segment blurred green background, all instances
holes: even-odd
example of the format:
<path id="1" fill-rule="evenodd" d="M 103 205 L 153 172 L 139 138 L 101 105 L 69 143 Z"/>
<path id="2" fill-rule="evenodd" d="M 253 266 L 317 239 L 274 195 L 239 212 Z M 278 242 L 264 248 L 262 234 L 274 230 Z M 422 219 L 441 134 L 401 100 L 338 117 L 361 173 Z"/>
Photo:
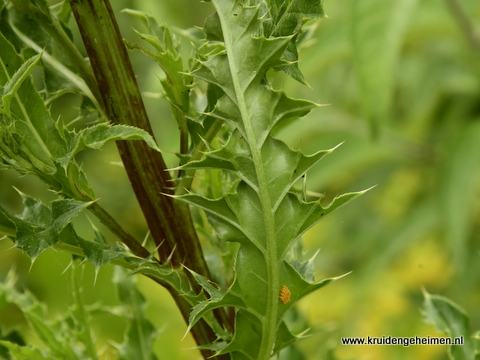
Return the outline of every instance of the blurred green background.
<path id="1" fill-rule="evenodd" d="M 462 306 L 470 314 L 472 331 L 480 328 L 480 2 L 476 0 L 327 0 L 324 4 L 328 18 L 321 20 L 300 56 L 300 67 L 311 87 L 305 87 L 280 74 L 276 84 L 291 96 L 328 104 L 278 132 L 279 137 L 308 153 L 345 143 L 309 173 L 307 180 L 309 190 L 323 194 L 325 203 L 335 195 L 376 185 L 374 189 L 324 220 L 305 235 L 305 248 L 309 256 L 321 249 L 315 261 L 318 278 L 351 274 L 303 300 L 298 311 L 309 319 L 312 335 L 297 344 L 309 359 L 326 359 L 327 352 L 339 359 L 447 359 L 446 346 L 342 346 L 339 339 L 344 336 L 438 336 L 433 327 L 424 323 L 421 313 L 422 289 L 447 296 Z M 66 276 L 61 274 L 70 261 L 70 255 L 48 251 L 39 258 L 30 270 L 30 261 L 7 240 L 0 241 L 0 280 L 12 267 L 18 272 L 20 285 L 28 288 L 48 304 L 53 316 L 67 308 L 71 300 Z M 113 213 L 127 229 L 139 237 L 145 236 L 146 227 L 122 169 L 114 163 L 120 161 L 112 144 L 100 152 L 89 152 L 80 159 L 103 205 Z M 190 338 L 181 340 L 186 327 L 167 293 L 141 278 L 140 287 L 149 301 L 149 311 L 160 332 L 156 345 L 161 359 L 199 359 L 195 350 L 180 350 L 194 346 Z M 129 7 L 145 11 L 176 29 L 200 26 L 211 11 L 210 5 L 191 0 L 162 1 L 154 0 L 114 0 L 113 4 L 124 37 L 133 42 L 141 42 L 131 28 L 141 26 L 119 10 Z M 160 92 L 161 70 L 139 53 L 130 53 L 161 148 L 171 153 L 177 149 L 175 124 L 166 101 L 147 95 Z M 36 178 L 21 178 L 11 171 L 0 171 L 0 202 L 11 211 L 21 212 L 21 199 L 11 186 L 47 202 L 54 198 Z M 101 269 L 95 286 L 93 268 L 87 264 L 79 277 L 86 303 L 115 304 L 117 300 L 111 282 L 112 267 Z M 122 320 L 104 315 L 94 319 L 99 348 L 103 347 L 104 359 L 114 359 L 112 348 L 122 339 Z M 16 309 L 10 308 L 0 314 L 1 327 L 25 330 L 24 319 Z M 53 113 L 73 117 L 78 98 L 65 96 L 51 108 Z M 91 217 L 84 216 L 75 223 L 79 233 L 89 237 Z M 174 166 L 175 157 L 167 153 L 167 160 Z M 188 41 L 184 41 L 184 51 L 189 54 Z"/>

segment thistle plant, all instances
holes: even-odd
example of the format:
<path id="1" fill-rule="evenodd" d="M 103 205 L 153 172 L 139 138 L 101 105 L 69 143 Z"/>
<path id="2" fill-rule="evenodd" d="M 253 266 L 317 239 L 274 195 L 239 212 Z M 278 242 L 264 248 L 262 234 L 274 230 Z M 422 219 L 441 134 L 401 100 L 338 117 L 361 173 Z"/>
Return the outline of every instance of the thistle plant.
<path id="1" fill-rule="evenodd" d="M 24 212 L 17 216 L 0 207 L 0 229 L 33 260 L 51 246 L 92 262 L 97 270 L 108 262 L 129 269 L 131 274 L 144 274 L 168 290 L 176 302 L 205 358 L 266 360 L 279 353 L 298 338 L 285 321 L 285 315 L 300 299 L 336 279 L 314 280 L 312 259 L 305 261 L 299 246 L 302 234 L 334 210 L 363 193 L 359 192 L 339 195 L 327 207 L 316 200 L 310 201 L 300 185 L 306 172 L 334 150 L 322 150 L 308 156 L 271 135 L 277 128 L 287 125 L 318 107 L 317 103 L 293 98 L 272 86 L 272 79 L 280 70 L 302 83 L 307 84 L 298 66 L 298 46 L 305 34 L 303 28 L 306 22 L 324 16 L 321 0 L 211 0 L 214 11 L 205 21 L 202 41 L 191 38 L 193 56 L 188 61 L 182 58 L 177 38 L 166 25 L 159 25 L 153 17 L 137 10 L 124 11 L 142 22 L 145 30 L 136 32 L 149 46 L 122 40 L 111 5 L 105 0 L 70 0 L 50 7 L 45 0 L 0 2 L 2 20 L 0 82 L 1 86 L 0 151 L 3 167 L 40 178 L 59 198 L 47 205 L 23 193 Z M 82 151 L 101 148 L 108 141 L 115 141 L 153 240 L 153 246 L 146 245 L 127 232 L 100 204 L 75 156 Z M 168 170 L 154 137 L 126 49 L 142 52 L 154 60 L 165 73 L 161 85 L 179 129 L 178 167 Z M 193 207 L 203 210 L 213 231 L 221 242 L 238 243 L 230 252 L 235 257 L 232 280 L 208 267 L 198 237 L 203 223 L 192 218 Z M 98 124 L 72 127 L 51 116 L 47 106 L 67 92 L 75 92 L 87 103 L 78 117 L 98 115 Z M 87 209 L 118 237 L 119 242 L 110 245 L 97 229 L 93 239 L 84 239 L 75 232 L 74 219 Z M 89 58 L 87 62 L 74 44 L 66 22 L 73 13 Z M 214 185 L 199 181 L 201 188 L 195 186 L 196 174 L 222 173 L 223 188 L 210 191 Z M 30 73 L 34 67 L 42 67 L 45 87 L 40 93 L 33 84 Z M 195 107 L 195 97 L 204 99 L 205 108 Z"/>

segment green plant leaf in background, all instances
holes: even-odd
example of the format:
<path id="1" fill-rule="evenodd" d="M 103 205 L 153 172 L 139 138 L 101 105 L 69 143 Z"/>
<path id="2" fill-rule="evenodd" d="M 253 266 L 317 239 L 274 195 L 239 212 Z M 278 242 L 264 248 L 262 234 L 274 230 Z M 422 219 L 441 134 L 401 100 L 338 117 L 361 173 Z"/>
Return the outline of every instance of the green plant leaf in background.
<path id="1" fill-rule="evenodd" d="M 2 345 L 10 349 L 11 354 L 21 359 L 55 359 L 78 360 L 87 358 L 83 344 L 79 342 L 69 326 L 69 322 L 64 319 L 60 319 L 55 321 L 50 320 L 46 307 L 38 301 L 34 295 L 29 291 L 21 292 L 15 289 L 15 279 L 13 273 L 11 273 L 5 282 L 0 283 L 0 296 L 4 297 L 7 302 L 17 305 L 21 310 L 25 316 L 30 328 L 42 343 L 41 347 L 35 348 L 31 346 L 19 346 L 15 344 L 7 342 L 2 342 Z M 66 319 L 70 316 L 66 314 Z"/>
<path id="2" fill-rule="evenodd" d="M 14 359 L 19 360 L 45 360 L 46 358 L 44 354 L 37 348 L 27 345 L 28 346 L 23 346 L 3 340 L 0 340 L 0 346 L 7 348 L 10 354 Z"/>
<path id="3" fill-rule="evenodd" d="M 153 342 L 158 335 L 158 331 L 154 327 L 148 318 L 146 311 L 147 302 L 136 286 L 136 278 L 133 276 L 126 277 L 127 273 L 117 266 L 115 275 L 113 280 L 117 287 L 118 295 L 121 302 L 125 310 L 124 315 L 129 324 L 126 333 L 126 337 L 124 342 L 120 348 L 120 360 L 136 359 L 143 360 L 156 360 L 157 358 L 153 350 Z"/>
<path id="4" fill-rule="evenodd" d="M 72 314 L 73 326 L 72 330 L 75 336 L 83 345 L 85 349 L 84 352 L 89 359 L 95 360 L 99 359 L 94 341 L 91 323 L 91 317 L 85 305 L 81 296 L 81 291 L 76 276 L 76 272 L 77 268 L 72 259 L 72 267 L 70 271 L 70 286 L 72 291 L 74 303 L 73 307 L 70 310 Z"/>
<path id="5" fill-rule="evenodd" d="M 472 197 L 478 187 L 478 181 L 480 174 L 480 123 L 477 121 L 466 127 L 457 135 L 458 137 L 446 148 L 445 161 L 442 170 L 442 175 L 440 179 L 440 202 L 442 210 L 440 214 L 445 231 L 445 235 L 457 270 L 460 276 L 465 276 L 468 253 L 468 240 L 471 230 L 472 219 L 474 216 L 475 208 L 474 197 Z"/>
<path id="6" fill-rule="evenodd" d="M 392 119 L 391 109 L 394 93 L 393 81 L 396 70 L 404 33 L 413 10 L 418 0 L 408 0 L 391 3 L 373 0 L 357 1 L 353 0 L 350 7 L 351 15 L 350 27 L 351 42 L 359 87 L 359 94 L 362 99 L 363 117 L 371 123 L 372 134 L 378 134 L 381 124 L 387 123 Z"/>
<path id="7" fill-rule="evenodd" d="M 146 303 L 144 298 L 137 288 L 134 276 L 127 277 L 127 272 L 118 268 L 113 280 L 118 292 L 120 303 L 116 309 L 105 307 L 90 307 L 85 305 L 82 296 L 76 277 L 78 266 L 74 263 L 70 270 L 70 279 L 69 283 L 73 294 L 73 304 L 59 319 L 51 320 L 46 307 L 36 299 L 34 295 L 28 291 L 20 292 L 15 287 L 16 281 L 12 272 L 8 276 L 5 282 L 0 283 L 0 298 L 7 303 L 15 304 L 24 314 L 31 329 L 41 342 L 40 344 L 23 346 L 10 341 L 0 340 L 0 346 L 6 347 L 13 358 L 21 360 L 51 359 L 82 360 L 88 359 L 95 360 L 101 358 L 94 335 L 95 331 L 91 323 L 92 316 L 103 311 L 121 316 L 127 323 L 124 341 L 119 345 L 118 352 L 119 359 L 157 360 L 153 350 L 153 345 L 157 332 L 149 320 L 145 312 Z"/>

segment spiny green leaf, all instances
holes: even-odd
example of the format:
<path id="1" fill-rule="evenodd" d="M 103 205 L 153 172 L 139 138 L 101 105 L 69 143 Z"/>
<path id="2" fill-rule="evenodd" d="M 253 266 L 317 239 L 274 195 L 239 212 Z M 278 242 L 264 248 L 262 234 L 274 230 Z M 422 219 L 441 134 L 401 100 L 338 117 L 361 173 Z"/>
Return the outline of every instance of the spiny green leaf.
<path id="1" fill-rule="evenodd" d="M 78 214 L 91 204 L 72 200 L 59 200 L 52 202 L 52 208 L 51 210 L 41 203 L 25 194 L 21 194 L 24 206 L 24 212 L 19 216 L 14 216 L 1 207 L 0 210 L 9 221 L 15 225 L 16 231 L 14 239 L 16 246 L 24 251 L 33 260 L 37 258 L 40 253 L 54 245 L 60 239 L 62 232 Z"/>
<path id="2" fill-rule="evenodd" d="M 200 279 L 196 278 L 205 290 L 210 293 L 211 298 L 196 305 L 192 311 L 189 321 L 189 329 L 196 324 L 204 314 L 214 309 L 224 307 L 234 307 L 248 311 L 257 318 L 259 322 L 263 321 L 263 312 L 266 305 L 266 295 L 265 290 L 261 284 L 267 283 L 267 279 L 265 266 L 261 261 L 261 254 L 252 248 L 248 248 L 244 246 L 240 248 L 236 264 L 236 278 L 234 283 L 226 292 L 215 288 L 204 279 Z M 280 271 L 281 271 L 282 284 L 288 288 L 291 294 L 290 301 L 285 304 L 281 305 L 279 312 L 279 319 L 282 319 L 285 313 L 299 300 L 310 293 L 323 287 L 341 277 L 325 279 L 319 282 L 310 282 L 304 279 L 301 274 L 287 262 L 283 261 Z"/>
<path id="3" fill-rule="evenodd" d="M 321 151 L 309 156 L 304 155 L 301 151 L 295 151 L 291 149 L 283 142 L 272 137 L 268 137 L 262 151 L 262 156 L 266 172 L 274 175 L 269 180 L 272 186 L 269 186 L 269 194 L 273 204 L 273 209 L 276 210 L 286 193 L 306 172 L 323 158 L 331 153 L 335 148 L 328 150 Z M 237 130 L 230 137 L 227 143 L 221 149 L 207 153 L 203 160 L 196 162 L 191 162 L 181 167 L 184 169 L 199 169 L 214 168 L 231 171 L 235 172 L 240 178 L 254 188 L 258 187 L 254 165 L 248 144 Z"/>
<path id="4" fill-rule="evenodd" d="M 60 199 L 52 202 L 52 215 L 53 221 L 51 225 L 53 232 L 59 233 L 81 212 L 90 206 L 94 202 L 83 202 L 71 200 L 64 199 Z"/>
<path id="5" fill-rule="evenodd" d="M 41 53 L 25 61 L 22 65 L 3 87 L 2 92 L 1 98 L 2 102 L 0 105 L 0 112 L 2 112 L 8 116 L 10 115 L 10 103 L 12 98 L 18 90 L 22 84 L 24 80 L 28 78 L 31 71 L 36 65 L 39 61 L 41 57 Z"/>
<path id="6" fill-rule="evenodd" d="M 259 202 L 257 194 L 244 182 L 240 182 L 235 193 L 225 195 L 222 199 L 212 200 L 196 195 L 185 195 L 178 198 L 181 200 L 193 205 L 195 205 L 207 211 L 207 215 L 215 230 L 224 240 L 245 243 L 251 242 L 257 248 L 263 251 L 265 250 L 265 232 L 263 228 L 262 212 L 259 208 Z M 217 228 L 211 221 L 219 223 Z"/>
<path id="7" fill-rule="evenodd" d="M 175 54 L 170 51 L 163 52 L 164 50 L 156 38 L 148 35 L 138 33 L 142 38 L 153 44 L 159 52 L 154 52 L 139 45 L 127 43 L 127 46 L 132 50 L 138 49 L 148 56 L 158 64 L 166 74 L 166 79 L 162 79 L 161 82 L 168 99 L 175 105 L 180 106 L 186 106 L 188 102 L 188 95 L 191 81 L 189 76 L 185 74 L 186 69 L 184 67 L 182 59 L 178 54 Z"/>
<path id="8" fill-rule="evenodd" d="M 209 295 L 211 300 L 213 301 L 218 300 L 222 297 L 224 293 L 217 284 L 215 284 L 208 280 L 206 277 L 199 274 L 189 269 L 187 269 L 193 276 L 197 282 Z"/>
<path id="9" fill-rule="evenodd" d="M 89 98 L 92 103 L 96 104 L 98 108 L 102 112 L 95 97 L 92 92 L 96 92 L 96 89 L 89 89 L 88 82 L 92 87 L 93 74 L 86 64 L 81 54 L 75 47 L 72 34 L 68 26 L 68 20 L 71 14 L 70 3 L 66 1 L 50 8 L 46 1 L 13 0 L 14 6 L 9 7 L 5 17 L 5 27 L 13 34 L 8 37 L 17 49 L 29 48 L 39 53 L 43 52 L 42 62 L 44 67 L 44 78 L 46 94 L 48 101 L 68 92 L 75 92 L 85 98 Z"/>
<path id="10" fill-rule="evenodd" d="M 220 350 L 216 355 L 231 353 L 231 360 L 253 360 L 258 359 L 258 355 L 261 343 L 258 341 L 251 341 L 253 339 L 262 337 L 262 327 L 260 321 L 254 316 L 251 313 L 244 310 L 238 310 L 236 314 L 235 325 L 235 333 L 232 340 L 229 342 L 227 346 Z M 247 347 L 246 344 L 250 344 Z"/>
<path id="11" fill-rule="evenodd" d="M 432 295 L 424 290 L 424 317 L 426 322 L 435 326 L 438 331 L 447 335 L 452 338 L 463 337 L 464 341 L 464 345 L 451 345 L 449 348 L 449 358 L 453 360 L 470 360 L 475 358 L 475 344 L 470 334 L 469 319 L 465 311 L 449 299 L 438 295 Z"/>
<path id="12" fill-rule="evenodd" d="M 270 21 L 265 21 L 264 30 L 269 36 L 279 36 L 293 34 L 297 34 L 287 46 L 282 57 L 291 64 L 282 70 L 302 84 L 308 84 L 299 68 L 298 63 L 298 53 L 296 43 L 298 38 L 298 34 L 302 32 L 302 25 L 308 20 L 323 17 L 324 13 L 321 0 L 272 0 L 267 2 L 270 15 Z"/>
<path id="13" fill-rule="evenodd" d="M 210 297 L 209 299 L 205 299 L 194 306 L 190 314 L 187 332 L 203 317 L 211 310 L 222 307 L 229 307 L 244 308 L 246 305 L 238 294 L 235 294 L 231 287 L 227 292 L 224 290 L 215 288 L 206 278 L 196 273 L 192 272 L 195 278 L 205 291 L 209 293 Z"/>
<path id="14" fill-rule="evenodd" d="M 105 237 L 96 226 L 92 224 L 93 232 L 94 232 L 93 237 L 94 237 L 93 241 L 99 244 L 107 245 L 108 244 L 106 239 Z"/>
<path id="15" fill-rule="evenodd" d="M 232 359 L 245 359 L 266 360 L 271 358 L 278 329 L 282 329 L 280 343 L 287 343 L 292 340 L 286 333 L 282 323 L 285 312 L 301 298 L 335 279 L 327 279 L 318 283 L 306 281 L 305 276 L 311 279 L 311 274 L 299 272 L 285 260 L 288 252 L 301 235 L 330 212 L 364 192 L 346 194 L 338 197 L 326 208 L 318 202 L 304 202 L 291 192 L 293 186 L 310 168 L 331 151 L 321 151 L 310 156 L 291 149 L 283 142 L 270 136 L 274 127 L 283 121 L 295 119 L 305 115 L 318 105 L 308 101 L 291 99 L 281 92 L 273 89 L 268 82 L 267 71 L 283 69 L 292 64 L 284 58 L 289 46 L 295 46 L 294 40 L 306 18 L 320 16 L 321 10 L 319 2 L 298 1 L 250 2 L 211 0 L 217 12 L 208 18 L 204 27 L 209 42 L 199 48 L 198 68 L 193 72 L 193 76 L 208 83 L 223 93 L 218 95 L 214 107 L 207 115 L 231 123 L 235 129 L 226 144 L 219 149 L 207 152 L 202 160 L 185 164 L 182 169 L 219 169 L 232 172 L 241 180 L 232 191 L 215 200 L 192 194 L 177 197 L 181 200 L 204 209 L 215 232 L 224 240 L 240 243 L 235 266 L 235 280 L 225 292 L 216 291 L 204 283 L 205 290 L 212 293 L 211 299 L 196 305 L 190 317 L 190 327 L 206 313 L 217 307 L 232 306 L 237 308 L 234 337 L 218 354 L 231 352 Z M 282 286 L 290 290 L 290 299 L 279 297 Z"/>
<path id="16" fill-rule="evenodd" d="M 41 97 L 28 77 L 28 73 L 35 64 L 35 59 L 24 62 L 16 53 L 13 46 L 0 34 L 0 45 L 3 49 L 0 60 L 0 84 L 8 84 L 5 88 L 7 92 L 5 99 L 9 99 L 9 112 L 0 118 L 0 155 L 5 165 L 13 168 L 22 174 L 34 174 L 49 185 L 54 191 L 64 194 L 71 198 L 82 199 L 87 198 L 94 199 L 95 195 L 87 180 L 86 176 L 74 159 L 76 153 L 89 149 L 99 149 L 107 142 L 117 140 L 143 140 L 154 149 L 159 150 L 153 138 L 143 130 L 122 125 L 113 126 L 106 124 L 101 124 L 84 129 L 77 132 L 70 132 L 58 122 L 53 121 Z"/>
<path id="17" fill-rule="evenodd" d="M 124 125 L 111 125 L 104 123 L 85 128 L 76 133 L 70 133 L 68 144 L 69 149 L 67 155 L 57 160 L 64 166 L 68 165 L 71 162 L 75 155 L 82 151 L 93 149 L 94 150 L 101 149 L 107 142 L 121 140 L 143 140 L 152 148 L 158 151 L 160 151 L 151 135 L 144 130 L 130 126 Z"/>
<path id="18" fill-rule="evenodd" d="M 202 311 L 203 307 L 210 306 L 203 292 L 195 294 L 191 288 L 189 280 L 185 272 L 190 271 L 200 284 L 213 294 L 214 290 L 212 285 L 207 279 L 192 271 L 184 268 L 177 269 L 173 269 L 170 264 L 160 264 L 155 261 L 141 260 L 135 263 L 136 269 L 130 274 L 143 274 L 151 278 L 159 280 L 163 284 L 167 284 L 185 299 L 189 302 L 193 309 L 190 318 L 192 319 L 191 326 L 199 320 L 202 315 L 204 319 L 213 328 L 220 339 L 227 339 L 228 335 L 223 328 L 219 325 L 218 320 L 214 318 L 212 314 L 206 314 L 208 310 L 203 311 L 201 316 L 197 319 L 193 320 L 193 313 Z M 212 299 L 219 299 L 224 292 L 216 292 Z M 187 333 L 192 328 L 188 327 Z"/>
<path id="19" fill-rule="evenodd" d="M 169 284 L 172 288 L 176 289 L 178 293 L 187 296 L 194 296 L 193 292 L 191 291 L 189 282 L 185 274 L 183 269 L 173 269 L 170 264 L 160 264 L 156 261 L 140 260 L 136 265 L 137 267 L 132 271 L 131 275 L 138 274 L 143 274 Z"/>
<path id="20" fill-rule="evenodd" d="M 140 20 L 144 25 L 148 32 L 148 41 L 156 48 L 158 52 L 165 55 L 169 52 L 174 58 L 180 58 L 179 49 L 180 51 L 180 46 L 177 40 L 170 30 L 168 26 L 164 24 L 163 25 L 159 25 L 155 18 L 144 12 L 131 9 L 124 9 L 123 12 L 133 16 Z M 174 71 L 175 67 L 173 68 L 168 68 L 168 71 Z M 147 34 L 138 34 L 142 37 Z"/>
<path id="21" fill-rule="evenodd" d="M 311 257 L 305 261 L 304 259 L 303 246 L 302 241 L 297 241 L 292 247 L 290 254 L 286 256 L 287 260 L 292 266 L 301 276 L 303 278 L 309 282 L 314 282 L 314 260 L 318 253 L 318 251 Z"/>
<path id="22" fill-rule="evenodd" d="M 180 132 L 180 153 L 186 154 L 188 150 L 188 145 L 189 119 L 190 100 L 189 95 L 191 84 L 193 81 L 188 69 L 185 65 L 180 53 L 180 47 L 174 35 L 166 25 L 159 25 L 153 17 L 145 13 L 127 9 L 123 11 L 139 18 L 144 24 L 148 30 L 147 34 L 136 31 L 138 35 L 152 45 L 155 49 L 155 52 L 138 45 L 126 42 L 127 46 L 131 49 L 138 49 L 155 61 L 165 73 L 166 77 L 160 80 L 167 97 L 171 105 L 172 112 L 178 124 Z"/>
<path id="23" fill-rule="evenodd" d="M 100 268 L 106 264 L 114 260 L 119 259 L 129 258 L 134 256 L 126 247 L 118 243 L 111 247 L 105 244 L 95 242 L 86 240 L 79 237 L 77 241 L 80 247 L 88 260 L 93 264 L 95 268 L 97 273 Z"/>
<path id="24" fill-rule="evenodd" d="M 267 22 L 267 24 L 271 24 L 269 35 L 279 36 L 297 33 L 301 30 L 302 25 L 309 19 L 319 18 L 324 16 L 322 1 L 320 0 L 269 0 L 265 2 L 269 5 L 269 10 L 272 18 L 271 22 Z"/>
<path id="25" fill-rule="evenodd" d="M 297 340 L 297 336 L 293 335 L 286 325 L 285 322 L 281 322 L 278 331 L 275 345 L 273 353 L 278 354 L 281 350 L 295 342 Z"/>
<path id="26" fill-rule="evenodd" d="M 246 183 L 240 182 L 235 193 L 229 194 L 220 199 L 212 200 L 193 194 L 185 195 L 178 198 L 181 200 L 204 209 L 217 234 L 226 241 L 233 241 L 243 243 L 249 241 L 261 251 L 265 251 L 266 247 L 265 233 L 262 227 L 262 213 L 257 194 Z M 346 194 L 336 197 L 327 207 L 322 207 L 320 201 L 306 202 L 299 200 L 297 196 L 291 193 L 286 194 L 275 212 L 278 256 L 278 260 L 283 259 L 295 241 L 307 230 L 334 210 L 361 195 L 368 190 L 360 192 Z"/>
<path id="27" fill-rule="evenodd" d="M 51 120 L 50 115 L 45 107 L 42 99 L 34 87 L 30 79 L 24 79 L 21 85 L 15 90 L 15 96 L 11 98 L 9 108 L 10 117 L 2 116 L 3 125 L 0 129 L 0 142 L 9 141 L 11 146 L 15 144 L 16 146 L 21 148 L 29 161 L 46 174 L 55 172 L 55 167 L 51 159 L 52 157 L 60 155 L 66 148 L 65 140 L 60 136 L 55 123 Z M 23 65 L 23 61 L 16 53 L 12 45 L 0 33 L 0 46 L 2 49 L 2 55 L 0 59 L 0 84 L 6 84 L 10 82 L 17 72 Z M 7 138 L 6 127 L 10 127 L 10 132 L 14 134 L 9 140 Z M 2 146 L 2 150 L 8 153 L 7 144 Z"/>
<path id="28" fill-rule="evenodd" d="M 6 167 L 10 167 L 22 174 L 34 174 L 49 185 L 55 191 L 60 192 L 72 198 L 82 198 L 86 196 L 92 199 L 95 198 L 93 191 L 86 180 L 85 174 L 75 162 L 71 161 L 66 168 L 61 168 L 58 163 L 58 159 L 62 159 L 67 154 L 68 146 L 66 138 L 68 134 L 65 129 L 61 129 L 57 122 L 53 121 L 44 103 L 42 98 L 33 85 L 31 79 L 24 79 L 10 100 L 9 114 L 3 114 L 0 120 L 0 155 Z M 6 84 L 25 66 L 25 62 L 15 51 L 12 45 L 0 33 L 0 45 L 3 49 L 0 60 L 0 84 Z M 32 65 L 27 62 L 27 68 Z"/>

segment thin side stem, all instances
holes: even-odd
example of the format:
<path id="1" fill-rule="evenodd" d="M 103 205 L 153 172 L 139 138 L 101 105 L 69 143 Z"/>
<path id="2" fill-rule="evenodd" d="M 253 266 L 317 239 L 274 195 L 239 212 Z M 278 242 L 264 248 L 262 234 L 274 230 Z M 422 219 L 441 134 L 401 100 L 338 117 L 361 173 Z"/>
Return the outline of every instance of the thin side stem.
<path id="1" fill-rule="evenodd" d="M 111 231 L 136 255 L 143 258 L 147 258 L 150 254 L 133 236 L 126 232 L 110 214 L 102 207 L 98 203 L 94 202 L 93 204 L 89 206 L 89 209 L 100 221 L 103 224 Z"/>

